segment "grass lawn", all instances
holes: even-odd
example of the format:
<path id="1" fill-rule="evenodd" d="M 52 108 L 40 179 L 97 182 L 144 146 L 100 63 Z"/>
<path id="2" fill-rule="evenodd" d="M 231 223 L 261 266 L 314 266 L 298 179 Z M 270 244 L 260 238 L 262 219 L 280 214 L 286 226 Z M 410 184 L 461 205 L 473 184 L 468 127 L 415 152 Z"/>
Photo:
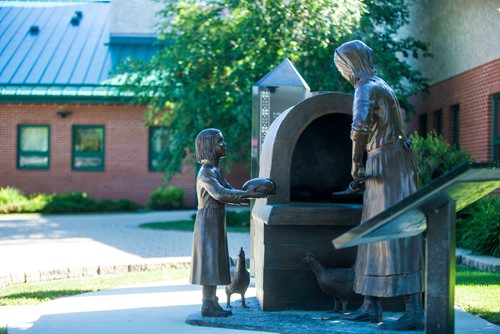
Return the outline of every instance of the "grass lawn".
<path id="1" fill-rule="evenodd" d="M 173 269 L 166 271 L 135 272 L 121 274 L 80 278 L 29 283 L 15 284 L 4 287 L 0 290 L 0 306 L 15 305 L 32 305 L 41 303 L 65 296 L 70 296 L 88 292 L 110 289 L 114 287 L 163 281 L 168 280 L 186 279 L 189 274 L 189 269 Z M 0 328 L 0 334 L 2 333 Z"/>
<path id="2" fill-rule="evenodd" d="M 496 273 L 482 272 L 461 266 L 457 266 L 456 284 L 455 291 L 455 304 L 470 313 L 478 316 L 500 326 L 500 274 Z"/>
<path id="3" fill-rule="evenodd" d="M 5 328 L 0 328 L 0 334 L 6 334 L 7 332 Z"/>
<path id="4" fill-rule="evenodd" d="M 190 231 L 193 232 L 194 226 L 194 222 L 190 220 L 181 220 L 183 221 L 159 222 L 147 223 L 139 225 L 140 228 L 163 230 Z M 231 226 L 227 226 L 226 228 L 228 232 L 249 233 L 250 227 Z"/>

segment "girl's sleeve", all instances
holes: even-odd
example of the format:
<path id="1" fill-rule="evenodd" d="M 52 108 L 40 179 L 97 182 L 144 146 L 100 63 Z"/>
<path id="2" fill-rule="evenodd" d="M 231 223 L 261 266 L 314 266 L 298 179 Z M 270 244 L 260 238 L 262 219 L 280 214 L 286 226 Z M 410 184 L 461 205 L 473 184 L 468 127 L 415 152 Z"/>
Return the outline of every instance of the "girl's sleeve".
<path id="1" fill-rule="evenodd" d="M 233 203 L 238 204 L 246 201 L 246 199 L 242 196 L 246 193 L 244 191 L 225 187 L 218 181 L 215 175 L 211 172 L 207 172 L 207 173 L 201 176 L 200 180 L 203 184 L 203 186 L 212 197 L 221 202 L 228 203 Z"/>

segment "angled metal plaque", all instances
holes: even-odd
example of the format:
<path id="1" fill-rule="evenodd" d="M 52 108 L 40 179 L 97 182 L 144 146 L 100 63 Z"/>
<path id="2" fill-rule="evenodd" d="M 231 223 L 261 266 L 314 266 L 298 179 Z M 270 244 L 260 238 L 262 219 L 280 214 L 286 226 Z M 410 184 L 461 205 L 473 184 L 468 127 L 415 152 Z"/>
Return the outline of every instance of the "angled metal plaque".
<path id="1" fill-rule="evenodd" d="M 387 240 L 413 236 L 425 231 L 427 227 L 427 216 L 448 201 L 455 201 L 456 212 L 460 210 L 500 187 L 500 162 L 484 163 L 464 164 L 449 172 L 415 193 L 361 225 L 354 228 L 332 241 L 334 246 L 338 249 L 376 241 Z"/>

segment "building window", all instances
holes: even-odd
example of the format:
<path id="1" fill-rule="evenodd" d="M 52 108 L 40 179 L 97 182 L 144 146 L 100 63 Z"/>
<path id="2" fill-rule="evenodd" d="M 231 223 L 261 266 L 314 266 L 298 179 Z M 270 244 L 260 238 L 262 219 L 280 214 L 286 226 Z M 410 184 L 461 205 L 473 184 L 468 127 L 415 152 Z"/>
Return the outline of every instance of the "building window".
<path id="1" fill-rule="evenodd" d="M 492 160 L 500 160 L 500 94 L 498 94 L 493 97 L 492 112 L 493 112 L 492 119 Z"/>
<path id="2" fill-rule="evenodd" d="M 104 170 L 104 126 L 75 125 L 73 126 L 72 143 L 73 152 L 72 163 L 73 170 Z"/>
<path id="3" fill-rule="evenodd" d="M 420 136 L 425 137 L 427 134 L 427 114 L 425 113 L 419 116 L 419 131 Z"/>
<path id="4" fill-rule="evenodd" d="M 50 129 L 48 125 L 18 125 L 18 146 L 17 169 L 49 169 L 50 165 Z"/>
<path id="5" fill-rule="evenodd" d="M 436 110 L 438 111 L 434 111 L 433 115 L 434 125 L 434 130 L 436 134 L 441 135 L 442 133 L 442 111 L 440 110 Z"/>
<path id="6" fill-rule="evenodd" d="M 149 171 L 164 171 L 163 159 L 163 155 L 167 147 L 167 128 L 160 126 L 151 126 L 149 129 Z"/>
<path id="7" fill-rule="evenodd" d="M 459 137 L 460 133 L 459 128 L 460 130 L 459 114 L 460 108 L 459 104 L 457 104 L 450 107 L 451 111 L 452 127 L 452 144 L 456 146 L 457 147 L 459 147 Z"/>

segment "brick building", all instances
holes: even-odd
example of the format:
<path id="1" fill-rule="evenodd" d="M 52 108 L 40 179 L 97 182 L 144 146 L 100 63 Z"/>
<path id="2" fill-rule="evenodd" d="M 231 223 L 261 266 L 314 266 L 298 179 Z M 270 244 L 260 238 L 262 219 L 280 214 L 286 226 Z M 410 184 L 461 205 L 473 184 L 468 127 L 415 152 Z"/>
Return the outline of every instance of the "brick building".
<path id="1" fill-rule="evenodd" d="M 0 2 L 0 141 L 2 148 L 0 159 L 0 187 L 15 186 L 26 193 L 83 191 L 98 199 L 111 199 L 128 198 L 143 204 L 154 189 L 164 183 L 159 161 L 159 152 L 167 144 L 162 138 L 162 132 L 169 130 L 161 127 L 145 127 L 144 119 L 145 106 L 131 105 L 119 97 L 116 88 L 108 84 L 114 67 L 125 55 L 147 60 L 155 51 L 152 17 L 156 6 L 145 6 L 142 1 L 108 1 L 62 2 Z M 194 164 L 186 162 L 180 174 L 173 177 L 169 184 L 186 189 L 185 206 L 194 206 Z M 238 187 L 248 176 L 247 168 L 236 166 L 227 179 Z"/>
<path id="2" fill-rule="evenodd" d="M 420 0 L 412 2 L 411 13 L 411 22 L 406 32 L 419 39 L 429 42 L 432 58 L 424 59 L 415 64 L 430 81 L 429 96 L 417 96 L 412 99 L 417 111 L 411 118 L 408 128 L 409 132 L 417 131 L 423 134 L 433 130 L 441 134 L 451 143 L 457 144 L 470 151 L 476 160 L 500 160 L 500 41 L 498 37 L 500 33 L 500 1 L 496 0 L 473 1 L 461 0 Z"/>

